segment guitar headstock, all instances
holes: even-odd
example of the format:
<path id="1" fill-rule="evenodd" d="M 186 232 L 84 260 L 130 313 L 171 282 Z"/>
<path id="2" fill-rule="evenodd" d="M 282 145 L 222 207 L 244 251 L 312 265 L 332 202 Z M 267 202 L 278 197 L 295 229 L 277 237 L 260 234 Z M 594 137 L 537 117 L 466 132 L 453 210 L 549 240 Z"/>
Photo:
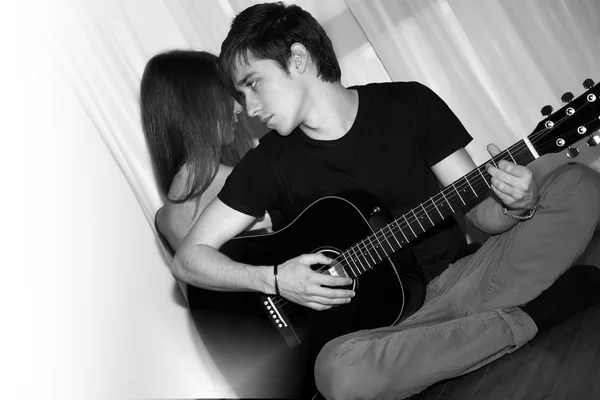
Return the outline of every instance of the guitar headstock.
<path id="1" fill-rule="evenodd" d="M 538 124 L 532 134 L 527 137 L 540 156 L 545 154 L 560 152 L 566 150 L 567 157 L 574 158 L 579 154 L 579 150 L 570 146 L 587 137 L 587 146 L 595 146 L 600 144 L 600 85 L 595 84 L 590 78 L 583 83 L 584 88 L 589 89 L 584 93 L 576 98 L 569 92 L 565 93 L 561 98 L 566 105 L 552 114 L 552 107 L 546 105 L 542 110 L 542 114 L 548 116 Z"/>

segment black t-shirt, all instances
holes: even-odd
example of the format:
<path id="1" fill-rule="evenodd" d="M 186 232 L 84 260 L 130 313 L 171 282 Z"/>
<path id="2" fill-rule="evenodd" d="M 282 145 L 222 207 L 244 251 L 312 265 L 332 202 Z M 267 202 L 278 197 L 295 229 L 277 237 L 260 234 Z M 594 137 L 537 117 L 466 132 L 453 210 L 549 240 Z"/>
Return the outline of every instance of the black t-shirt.
<path id="1" fill-rule="evenodd" d="M 299 127 L 286 138 L 272 130 L 262 138 L 258 147 L 250 150 L 236 166 L 218 196 L 229 207 L 246 214 L 259 217 L 267 210 L 273 219 L 274 229 L 281 228 L 290 222 L 310 204 L 319 198 L 346 190 L 359 189 L 369 192 L 383 202 L 395 218 L 439 192 L 441 187 L 430 167 L 469 143 L 472 138 L 446 104 L 432 91 L 418 82 L 396 82 L 392 83 L 378 83 L 354 87 L 358 91 L 359 103 L 357 115 L 351 129 L 340 139 L 328 141 L 310 139 Z M 445 269 L 460 247 L 465 244 L 464 235 L 453 218 L 445 220 L 414 243 L 414 251 L 422 266 L 428 281 Z"/>

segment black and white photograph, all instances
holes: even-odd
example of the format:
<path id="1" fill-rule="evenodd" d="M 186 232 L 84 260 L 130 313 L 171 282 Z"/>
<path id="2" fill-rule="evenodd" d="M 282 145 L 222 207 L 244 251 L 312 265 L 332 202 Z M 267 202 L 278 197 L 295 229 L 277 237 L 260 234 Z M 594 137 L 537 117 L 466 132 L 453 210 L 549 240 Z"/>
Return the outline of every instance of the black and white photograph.
<path id="1" fill-rule="evenodd" d="M 600 0 L 35 0 L 7 3 L 0 14 L 3 141 L 4 276 L 0 299 L 4 323 L 0 340 L 3 399 L 239 399 L 600 400 Z"/>

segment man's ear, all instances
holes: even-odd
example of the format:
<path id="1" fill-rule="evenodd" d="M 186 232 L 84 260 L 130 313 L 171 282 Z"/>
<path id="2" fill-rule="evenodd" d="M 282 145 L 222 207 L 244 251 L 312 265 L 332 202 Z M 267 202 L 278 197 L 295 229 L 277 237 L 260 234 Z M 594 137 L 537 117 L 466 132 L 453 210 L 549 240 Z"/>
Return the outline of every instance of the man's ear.
<path id="1" fill-rule="evenodd" d="M 295 43 L 290 47 L 291 53 L 289 67 L 291 72 L 292 69 L 296 71 L 301 74 L 305 72 L 308 65 L 308 53 L 304 45 L 300 43 Z"/>

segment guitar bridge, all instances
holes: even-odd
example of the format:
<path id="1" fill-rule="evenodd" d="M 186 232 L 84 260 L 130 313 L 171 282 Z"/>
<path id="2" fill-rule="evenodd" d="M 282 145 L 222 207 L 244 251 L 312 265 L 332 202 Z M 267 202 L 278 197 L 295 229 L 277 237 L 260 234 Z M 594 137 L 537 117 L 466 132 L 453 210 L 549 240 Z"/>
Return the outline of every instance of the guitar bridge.
<path id="1" fill-rule="evenodd" d="M 260 295 L 261 300 L 270 321 L 282 336 L 288 347 L 293 348 L 302 343 L 301 341 L 290 323 L 289 324 L 289 319 L 282 309 L 278 308 L 275 304 L 272 296 L 268 296 Z"/>

